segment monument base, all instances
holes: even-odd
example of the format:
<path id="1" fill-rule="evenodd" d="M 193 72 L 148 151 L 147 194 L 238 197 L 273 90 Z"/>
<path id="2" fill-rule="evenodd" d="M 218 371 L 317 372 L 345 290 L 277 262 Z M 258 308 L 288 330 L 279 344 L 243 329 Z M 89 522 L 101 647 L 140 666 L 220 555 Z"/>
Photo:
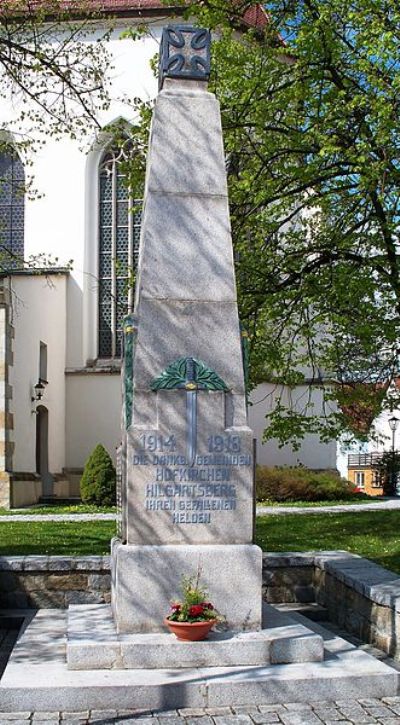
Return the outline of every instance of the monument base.
<path id="1" fill-rule="evenodd" d="M 67 612 L 63 610 L 38 610 L 33 620 L 21 634 L 0 682 L 0 699 L 2 712 L 43 711 L 75 711 L 91 709 L 116 710 L 141 709 L 151 714 L 177 708 L 210 708 L 241 705 L 265 705 L 269 703 L 307 702 L 320 700 L 357 699 L 363 692 L 374 698 L 394 696 L 398 693 L 399 673 L 395 670 L 317 625 L 294 613 L 289 616 L 324 637 L 325 655 L 323 662 L 317 662 L 255 666 L 197 668 L 75 670 L 67 669 L 65 646 L 67 630 Z"/>
<path id="2" fill-rule="evenodd" d="M 71 605 L 68 611 L 67 649 L 67 666 L 71 670 L 116 669 L 159 669 L 283 664 L 299 662 L 318 662 L 323 660 L 323 638 L 289 616 L 263 603 L 263 629 L 255 632 L 212 631 L 206 640 L 198 642 L 181 642 L 168 632 L 158 633 L 118 634 L 112 616 L 111 608 L 106 605 Z"/>
<path id="3" fill-rule="evenodd" d="M 200 571 L 202 585 L 207 589 L 210 600 L 218 611 L 226 617 L 227 627 L 234 632 L 260 630 L 262 625 L 262 550 L 256 545 L 127 545 L 115 538 L 112 543 L 111 569 L 112 573 L 112 609 L 118 633 L 164 632 L 163 619 L 168 614 L 170 602 L 180 598 L 182 576 L 193 576 Z"/>

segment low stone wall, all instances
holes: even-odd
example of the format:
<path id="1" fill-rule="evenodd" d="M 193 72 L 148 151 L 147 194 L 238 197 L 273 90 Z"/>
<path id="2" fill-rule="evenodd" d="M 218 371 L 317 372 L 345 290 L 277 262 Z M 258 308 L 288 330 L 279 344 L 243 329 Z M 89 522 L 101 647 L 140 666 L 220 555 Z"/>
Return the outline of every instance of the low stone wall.
<path id="1" fill-rule="evenodd" d="M 400 578 L 394 573 L 361 557 L 344 552 L 332 552 L 328 554 L 322 553 L 314 557 L 314 587 L 316 601 L 327 608 L 330 619 L 361 639 L 378 647 L 395 658 L 400 660 Z"/>
<path id="2" fill-rule="evenodd" d="M 106 556 L 79 557 L 43 556 L 27 556 L 25 557 L 0 557 L 0 608 L 6 609 L 13 608 L 67 608 L 69 604 L 106 603 L 110 602 L 111 577 L 110 572 L 110 557 Z"/>
<path id="3" fill-rule="evenodd" d="M 263 598 L 270 603 L 287 603 L 294 602 L 309 603 L 315 601 L 314 580 L 314 554 L 290 553 L 264 553 L 263 558 Z"/>
<path id="4" fill-rule="evenodd" d="M 263 597 L 269 603 L 286 602 L 310 603 L 317 602 L 328 610 L 329 619 L 365 641 L 375 645 L 395 658 L 400 660 L 400 577 L 393 573 L 361 557 L 344 552 L 328 552 L 290 553 L 265 553 L 263 559 Z M 110 602 L 110 556 L 79 557 L 43 556 L 22 557 L 0 557 L 0 608 L 43 608 L 48 607 L 65 608 L 70 604 L 105 603 Z"/>

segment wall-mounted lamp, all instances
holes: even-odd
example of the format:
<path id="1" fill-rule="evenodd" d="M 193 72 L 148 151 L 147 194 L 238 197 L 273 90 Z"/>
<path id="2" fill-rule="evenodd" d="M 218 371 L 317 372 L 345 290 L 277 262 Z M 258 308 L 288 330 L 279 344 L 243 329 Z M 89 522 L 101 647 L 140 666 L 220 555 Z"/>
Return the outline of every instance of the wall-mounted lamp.
<path id="1" fill-rule="evenodd" d="M 41 400 L 43 396 L 45 388 L 39 377 L 39 381 L 35 384 L 34 389 L 34 396 L 30 398 L 32 402 L 37 402 Z"/>

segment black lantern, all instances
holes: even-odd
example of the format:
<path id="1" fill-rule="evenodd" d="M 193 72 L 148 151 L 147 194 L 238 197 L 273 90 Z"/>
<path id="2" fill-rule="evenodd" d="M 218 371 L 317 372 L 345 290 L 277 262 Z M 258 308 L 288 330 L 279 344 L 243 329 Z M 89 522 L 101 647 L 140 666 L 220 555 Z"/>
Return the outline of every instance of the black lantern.
<path id="1" fill-rule="evenodd" d="M 42 399 L 45 388 L 39 377 L 39 381 L 35 384 L 34 389 L 34 397 L 32 397 L 32 402 L 36 402 L 41 400 Z"/>

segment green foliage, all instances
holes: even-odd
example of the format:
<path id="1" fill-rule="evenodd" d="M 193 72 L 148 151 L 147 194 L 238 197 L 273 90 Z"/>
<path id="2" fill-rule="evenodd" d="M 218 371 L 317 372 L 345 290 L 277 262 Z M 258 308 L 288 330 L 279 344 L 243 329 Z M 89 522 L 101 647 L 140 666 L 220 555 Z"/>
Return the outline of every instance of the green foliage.
<path id="1" fill-rule="evenodd" d="M 229 188 L 240 312 L 249 335 L 251 356 L 251 385 L 267 380 L 276 384 L 266 421 L 266 436 L 297 445 L 306 433 L 316 434 L 326 441 L 344 432 L 350 437 L 355 433 L 351 413 L 356 405 L 361 412 L 357 417 L 356 435 L 365 439 L 372 418 L 388 403 L 382 391 L 398 372 L 398 333 L 400 317 L 400 277 L 398 245 L 400 181 L 399 148 L 400 87 L 398 65 L 400 37 L 400 10 L 397 0 L 271 0 L 264 4 L 270 18 L 265 30 L 236 32 L 242 11 L 252 3 L 238 3 L 234 0 L 208 0 L 190 5 L 189 13 L 200 24 L 218 30 L 212 45 L 212 75 L 210 86 L 220 100 L 229 175 Z M 150 116 L 150 107 L 139 104 L 143 120 L 142 139 Z M 295 398 L 291 391 L 302 382 L 303 396 Z M 315 392 L 313 408 L 307 387 Z"/>
<path id="2" fill-rule="evenodd" d="M 396 451 L 388 451 L 383 453 L 378 462 L 377 466 L 383 486 L 383 492 L 385 496 L 392 496 L 396 495 L 397 484 L 400 473 L 400 453 Z"/>
<path id="3" fill-rule="evenodd" d="M 222 620 L 223 618 L 208 600 L 208 593 L 206 589 L 200 585 L 200 578 L 201 572 L 199 568 L 196 575 L 191 577 L 183 576 L 181 586 L 183 597 L 182 601 L 176 601 L 171 604 L 171 612 L 167 617 L 170 621 L 185 622 L 197 622 L 211 620 Z"/>
<path id="4" fill-rule="evenodd" d="M 93 31 L 93 22 L 100 17 L 98 12 L 85 1 L 68 6 L 61 0 L 48 0 L 42 3 L 27 3 L 23 0 L 2 0 L 0 11 L 0 65 L 1 71 L 0 98 L 13 101 L 16 117 L 13 121 L 14 139 L 18 140 L 19 149 L 41 145 L 49 135 L 58 137 L 65 134 L 73 138 L 91 133 L 100 128 L 97 118 L 98 111 L 107 109 L 109 104 L 108 87 L 106 71 L 110 66 L 111 59 L 106 47 L 112 28 L 108 26 L 98 37 L 98 42 L 86 42 Z"/>
<path id="5" fill-rule="evenodd" d="M 93 451 L 86 462 L 80 484 L 80 489 L 82 501 L 100 506 L 105 506 L 114 505 L 116 501 L 116 472 L 110 456 L 106 450 L 101 444 L 97 444 Z"/>
<path id="6" fill-rule="evenodd" d="M 307 501 L 319 501 L 350 500 L 357 495 L 353 484 L 328 471 L 314 472 L 302 467 L 292 468 L 271 468 L 264 466 L 257 466 L 256 473 L 256 501 L 270 500 L 280 502 Z"/>

